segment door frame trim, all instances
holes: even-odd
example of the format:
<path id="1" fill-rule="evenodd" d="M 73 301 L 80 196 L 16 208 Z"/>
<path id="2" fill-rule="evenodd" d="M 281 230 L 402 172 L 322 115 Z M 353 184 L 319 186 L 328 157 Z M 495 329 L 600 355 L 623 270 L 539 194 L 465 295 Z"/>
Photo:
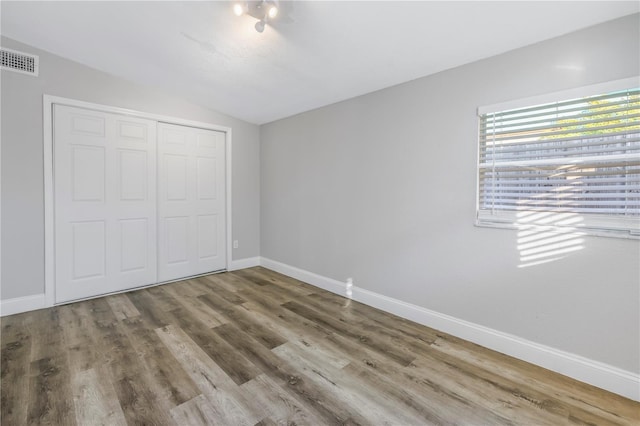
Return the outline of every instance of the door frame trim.
<path id="1" fill-rule="evenodd" d="M 101 112 L 110 113 L 152 120 L 158 122 L 194 127 L 209 130 L 221 131 L 225 133 L 225 141 L 226 231 L 226 269 L 229 270 L 232 262 L 232 135 L 232 129 L 229 127 L 203 122 L 111 106 L 44 94 L 43 99 L 43 143 L 44 153 L 43 157 L 44 183 L 44 223 L 45 293 L 45 307 L 55 306 L 55 231 L 54 212 L 53 165 L 53 105 L 61 105 L 82 108 Z"/>

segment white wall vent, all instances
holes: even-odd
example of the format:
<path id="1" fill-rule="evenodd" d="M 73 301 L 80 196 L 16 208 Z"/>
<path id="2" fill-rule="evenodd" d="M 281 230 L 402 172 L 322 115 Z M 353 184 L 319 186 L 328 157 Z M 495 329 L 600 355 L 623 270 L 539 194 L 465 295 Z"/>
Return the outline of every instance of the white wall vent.
<path id="1" fill-rule="evenodd" d="M 2 69 L 30 75 L 34 76 L 38 76 L 39 62 L 39 57 L 35 55 L 25 53 L 5 48 L 0 48 L 1 61 L 0 68 Z"/>

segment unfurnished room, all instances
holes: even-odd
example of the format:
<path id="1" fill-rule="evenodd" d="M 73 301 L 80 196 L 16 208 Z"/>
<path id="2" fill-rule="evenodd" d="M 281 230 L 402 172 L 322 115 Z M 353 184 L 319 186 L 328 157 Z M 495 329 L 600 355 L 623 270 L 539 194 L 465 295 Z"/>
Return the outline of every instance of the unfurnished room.
<path id="1" fill-rule="evenodd" d="M 473 425 L 640 425 L 640 1 L 4 1 L 0 1 L 0 425 L 256 425 Z"/>

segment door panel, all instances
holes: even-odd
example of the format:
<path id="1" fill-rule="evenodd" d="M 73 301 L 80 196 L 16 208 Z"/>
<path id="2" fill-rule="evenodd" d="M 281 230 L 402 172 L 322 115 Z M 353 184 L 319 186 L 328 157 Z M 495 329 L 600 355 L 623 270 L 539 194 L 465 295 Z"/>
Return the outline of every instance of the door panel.
<path id="1" fill-rule="evenodd" d="M 120 227 L 120 253 L 121 257 L 120 268 L 120 272 L 131 272 L 143 270 L 147 267 L 147 253 L 150 249 L 148 231 L 149 231 L 148 218 L 140 218 L 136 219 L 124 219 L 119 221 Z"/>
<path id="2" fill-rule="evenodd" d="M 175 125 L 160 123 L 158 127 L 159 243 L 159 256 L 158 273 L 161 282 L 223 269 L 226 267 L 225 235 L 225 133 Z"/>
<path id="3" fill-rule="evenodd" d="M 56 303 L 89 297 L 157 282 L 156 199 L 156 177 L 155 152 L 156 124 L 152 121 L 64 106 L 54 105 L 54 118 L 55 268 L 55 299 Z"/>
<path id="4" fill-rule="evenodd" d="M 91 278 L 104 278 L 105 274 L 105 244 L 106 238 L 104 221 L 87 221 L 71 223 L 72 241 L 72 270 L 73 268 L 72 280 L 76 281 Z"/>
<path id="5" fill-rule="evenodd" d="M 145 201 L 148 193 L 147 188 L 148 164 L 147 152 L 136 150 L 118 150 L 118 171 L 119 197 L 120 201 Z"/>
<path id="6" fill-rule="evenodd" d="M 198 200 L 216 200 L 216 169 L 215 158 L 197 158 L 197 173 L 196 177 L 197 181 L 197 196 Z"/>
<path id="7" fill-rule="evenodd" d="M 148 127 L 145 123 L 138 123 L 132 122 L 128 120 L 116 120 L 117 130 L 118 136 L 122 139 L 130 139 L 138 142 L 147 143 Z M 155 143 L 155 141 L 148 141 L 151 143 Z"/>
<path id="8" fill-rule="evenodd" d="M 87 111 L 87 115 L 77 108 L 75 112 L 70 116 L 71 124 L 70 134 L 83 136 L 90 135 L 100 137 L 105 137 L 106 125 L 106 121 L 105 117 Z"/>
<path id="9" fill-rule="evenodd" d="M 199 215 L 197 218 L 197 231 L 196 233 L 198 237 L 198 251 L 197 253 L 198 259 L 203 260 L 210 258 L 216 257 L 218 253 L 217 240 L 218 228 L 217 217 L 216 213 L 211 215 Z"/>
<path id="10" fill-rule="evenodd" d="M 187 166 L 188 160 L 187 156 L 166 154 L 165 153 L 164 160 L 166 176 L 162 176 L 166 179 L 166 200 L 171 201 L 188 201 L 188 181 Z"/>
<path id="11" fill-rule="evenodd" d="M 104 201 L 105 177 L 105 150 L 103 147 L 81 146 L 73 146 L 71 167 L 73 191 L 73 201 L 79 202 L 84 201 Z"/>
<path id="12" fill-rule="evenodd" d="M 167 255 L 166 262 L 175 267 L 176 264 L 183 264 L 185 269 L 185 273 L 188 273 L 189 247 L 189 217 L 183 216 L 185 217 L 173 217 L 165 219 L 165 224 L 167 251 Z"/>

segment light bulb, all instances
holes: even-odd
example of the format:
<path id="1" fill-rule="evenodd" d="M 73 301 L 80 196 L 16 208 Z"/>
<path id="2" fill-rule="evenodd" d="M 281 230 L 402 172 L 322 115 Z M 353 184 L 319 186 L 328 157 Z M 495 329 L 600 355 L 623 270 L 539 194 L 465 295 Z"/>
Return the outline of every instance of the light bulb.
<path id="1" fill-rule="evenodd" d="M 244 11 L 244 7 L 239 3 L 235 3 L 233 7 L 233 11 L 236 16 L 240 16 L 243 15 Z"/>
<path id="2" fill-rule="evenodd" d="M 271 6 L 268 10 L 268 14 L 269 18 L 274 18 L 277 16 L 278 12 L 278 8 L 275 6 Z"/>
<path id="3" fill-rule="evenodd" d="M 261 33 L 264 31 L 265 27 L 265 22 L 261 20 L 262 21 L 258 21 L 255 25 L 255 28 L 257 32 Z"/>

